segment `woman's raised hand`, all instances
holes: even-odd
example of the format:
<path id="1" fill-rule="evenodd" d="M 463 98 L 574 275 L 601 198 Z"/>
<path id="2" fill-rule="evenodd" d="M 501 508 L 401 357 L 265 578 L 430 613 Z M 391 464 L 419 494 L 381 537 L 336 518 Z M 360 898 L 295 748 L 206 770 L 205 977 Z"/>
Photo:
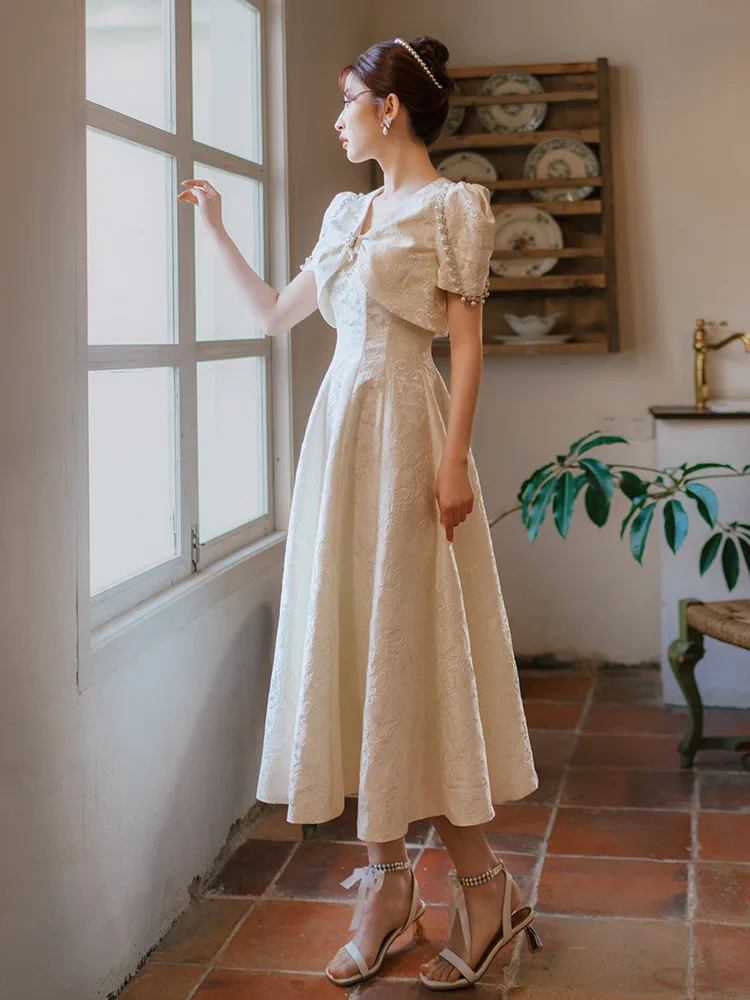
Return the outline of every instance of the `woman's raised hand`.
<path id="1" fill-rule="evenodd" d="M 187 187 L 187 190 L 181 192 L 177 197 L 177 201 L 185 201 L 198 206 L 201 217 L 205 225 L 211 230 L 219 232 L 223 229 L 221 197 L 212 185 L 204 180 L 190 179 L 179 182 Z"/>

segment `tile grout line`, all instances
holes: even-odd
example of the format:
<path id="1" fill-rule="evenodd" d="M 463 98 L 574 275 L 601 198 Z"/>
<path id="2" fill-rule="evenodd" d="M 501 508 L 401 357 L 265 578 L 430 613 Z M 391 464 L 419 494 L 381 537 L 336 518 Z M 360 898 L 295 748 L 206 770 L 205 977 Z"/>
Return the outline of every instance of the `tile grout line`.
<path id="1" fill-rule="evenodd" d="M 699 852 L 698 831 L 698 814 L 700 807 L 700 777 L 698 772 L 693 770 L 694 782 L 691 809 L 691 837 L 690 860 L 688 865 L 687 907 L 688 941 L 686 979 L 686 990 L 689 1000 L 695 998 L 696 981 L 695 928 L 695 918 L 697 910 L 697 869 L 696 864 Z"/>
<path id="2" fill-rule="evenodd" d="M 572 759 L 593 700 L 596 678 L 595 673 L 591 678 L 591 683 L 576 726 L 572 731 L 574 736 L 569 755 L 562 769 L 560 781 L 542 842 L 537 863 L 534 869 L 534 884 L 527 903 L 535 909 L 538 899 L 538 893 L 546 859 L 548 855 L 548 844 L 558 813 Z M 518 985 L 517 978 L 520 970 L 523 932 L 522 932 L 508 967 L 503 992 L 502 1000 L 508 1000 L 511 990 Z"/>
<path id="3" fill-rule="evenodd" d="M 198 990 L 211 972 L 215 970 L 216 964 L 231 942 L 245 923 L 250 914 L 261 900 L 268 898 L 268 892 L 275 884 L 280 876 L 287 867 L 297 852 L 302 841 L 294 842 L 293 848 L 286 859 L 282 864 L 261 895 L 253 897 L 246 911 L 238 920 L 224 941 L 208 964 L 203 975 L 191 992 L 187 995 L 186 1000 L 193 1000 Z"/>

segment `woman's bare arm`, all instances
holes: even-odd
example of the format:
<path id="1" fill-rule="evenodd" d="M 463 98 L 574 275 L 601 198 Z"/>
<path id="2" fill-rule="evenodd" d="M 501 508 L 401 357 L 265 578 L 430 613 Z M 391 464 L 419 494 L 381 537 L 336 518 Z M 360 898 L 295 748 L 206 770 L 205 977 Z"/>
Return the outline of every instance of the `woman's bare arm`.
<path id="1" fill-rule="evenodd" d="M 301 271 L 280 293 L 267 283 L 250 267 L 223 227 L 220 229 L 209 230 L 216 252 L 233 276 L 249 309 L 267 335 L 271 336 L 289 329 L 317 310 L 317 290 L 315 276 L 311 270 Z"/>
<path id="2" fill-rule="evenodd" d="M 202 221 L 218 255 L 233 276 L 250 311 L 267 335 L 271 336 L 289 329 L 314 312 L 317 307 L 317 290 L 315 276 L 309 269 L 301 272 L 279 293 L 259 276 L 250 266 L 224 228 L 222 217 L 221 197 L 209 182 L 196 178 L 180 182 L 188 188 L 177 196 L 177 200 L 198 206 Z"/>
<path id="3" fill-rule="evenodd" d="M 482 372 L 482 322 L 481 309 L 461 301 L 459 295 L 449 292 L 447 298 L 447 313 L 451 355 L 451 378 L 450 401 L 445 443 L 436 479 L 434 491 L 440 510 L 440 520 L 449 542 L 453 542 L 455 529 L 473 510 L 474 496 L 469 477 L 469 454 L 473 423 Z"/>
<path id="4" fill-rule="evenodd" d="M 461 302 L 458 295 L 448 293 L 447 315 L 450 340 L 451 372 L 451 397 L 444 456 L 451 460 L 467 462 L 483 368 L 482 335 L 482 308 Z"/>

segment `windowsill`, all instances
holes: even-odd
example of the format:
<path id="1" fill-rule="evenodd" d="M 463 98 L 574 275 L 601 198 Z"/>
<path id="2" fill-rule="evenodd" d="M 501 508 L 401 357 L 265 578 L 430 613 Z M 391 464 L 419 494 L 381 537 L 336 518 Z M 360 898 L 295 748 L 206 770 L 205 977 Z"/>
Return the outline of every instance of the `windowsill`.
<path id="1" fill-rule="evenodd" d="M 275 532 L 212 564 L 205 569 L 113 620 L 103 624 L 91 632 L 91 649 L 79 649 L 78 688 L 82 691 L 132 660 L 161 638 L 180 629 L 204 612 L 266 572 L 279 568 L 283 563 L 287 531 Z"/>

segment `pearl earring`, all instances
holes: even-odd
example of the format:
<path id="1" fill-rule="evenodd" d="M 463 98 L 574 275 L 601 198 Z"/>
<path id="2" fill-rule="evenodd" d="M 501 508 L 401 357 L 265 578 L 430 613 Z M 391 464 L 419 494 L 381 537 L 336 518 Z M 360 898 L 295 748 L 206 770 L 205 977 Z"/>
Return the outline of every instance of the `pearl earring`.
<path id="1" fill-rule="evenodd" d="M 389 118 L 383 121 L 383 125 L 382 130 L 384 135 L 388 135 L 392 122 Z"/>

